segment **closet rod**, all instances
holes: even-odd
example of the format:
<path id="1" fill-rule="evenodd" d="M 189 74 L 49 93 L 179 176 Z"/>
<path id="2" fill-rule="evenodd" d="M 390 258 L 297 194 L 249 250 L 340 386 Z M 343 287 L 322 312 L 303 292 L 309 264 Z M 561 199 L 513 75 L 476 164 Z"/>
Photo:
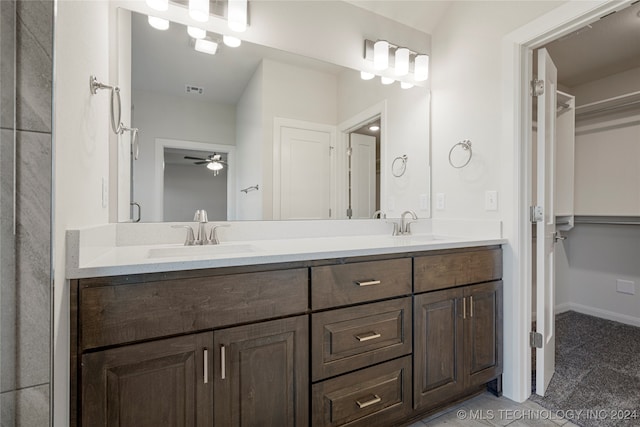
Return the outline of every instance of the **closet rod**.
<path id="1" fill-rule="evenodd" d="M 584 216 L 582 217 L 576 216 L 574 220 L 574 224 L 592 224 L 615 225 L 640 225 L 640 217 L 635 216 L 623 217 L 619 216 L 601 217 L 594 217 Z"/>
<path id="2" fill-rule="evenodd" d="M 627 94 L 606 99 L 578 106 L 575 108 L 576 116 L 597 113 L 635 105 L 636 104 L 640 104 L 640 91 L 636 91 Z"/>

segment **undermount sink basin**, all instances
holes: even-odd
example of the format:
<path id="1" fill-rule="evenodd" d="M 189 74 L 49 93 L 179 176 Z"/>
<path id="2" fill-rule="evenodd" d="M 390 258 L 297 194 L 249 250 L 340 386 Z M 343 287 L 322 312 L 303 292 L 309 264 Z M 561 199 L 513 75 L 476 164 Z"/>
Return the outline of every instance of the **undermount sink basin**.
<path id="1" fill-rule="evenodd" d="M 249 244 L 236 244 L 232 243 L 228 244 L 223 243 L 218 245 L 178 246 L 151 248 L 148 252 L 148 258 L 186 257 L 198 257 L 222 255 L 226 255 L 255 252 L 258 249 L 254 246 Z"/>

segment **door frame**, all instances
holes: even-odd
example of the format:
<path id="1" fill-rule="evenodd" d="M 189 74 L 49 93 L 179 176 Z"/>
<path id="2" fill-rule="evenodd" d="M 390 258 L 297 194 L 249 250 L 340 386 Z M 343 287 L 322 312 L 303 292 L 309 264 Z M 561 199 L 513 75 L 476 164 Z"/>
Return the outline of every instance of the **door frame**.
<path id="1" fill-rule="evenodd" d="M 337 198 L 336 171 L 336 150 L 336 127 L 332 125 L 286 118 L 278 117 L 274 117 L 273 126 L 273 177 L 272 181 L 273 185 L 273 220 L 281 220 L 281 217 L 281 128 L 287 127 L 322 132 L 326 132 L 330 134 L 330 146 L 334 149 L 330 158 L 330 207 L 332 214 L 330 219 L 337 219 L 337 209 L 336 202 Z"/>
<path id="2" fill-rule="evenodd" d="M 347 219 L 346 212 L 348 205 L 348 178 L 347 149 L 349 145 L 349 134 L 353 131 L 359 128 L 375 117 L 380 116 L 380 131 L 379 135 L 380 143 L 380 156 L 382 165 L 387 157 L 387 146 L 386 142 L 387 122 L 387 101 L 384 100 L 371 106 L 340 123 L 337 128 L 339 135 L 337 141 L 337 180 L 336 184 L 338 189 L 337 209 L 339 214 L 336 218 L 343 219 Z M 386 212 L 387 189 L 385 184 L 387 171 L 381 166 L 380 175 L 380 187 L 378 190 L 380 194 L 380 209 L 384 212 Z"/>
<path id="3" fill-rule="evenodd" d="M 568 2 L 522 26 L 504 37 L 501 44 L 502 56 L 502 126 L 501 151 L 507 161 L 502 169 L 503 182 L 508 183 L 504 192 L 506 199 L 504 217 L 504 235 L 509 241 L 504 247 L 504 275 L 505 285 L 504 300 L 505 372 L 503 385 L 505 396 L 519 402 L 525 401 L 531 395 L 531 350 L 528 337 L 531 329 L 532 256 L 532 236 L 529 218 L 529 207 L 531 203 L 532 174 L 531 167 L 531 144 L 532 110 L 529 92 L 529 83 L 532 78 L 532 54 L 533 50 L 597 20 L 602 16 L 629 6 L 633 0 L 610 1 L 597 0 L 590 2 Z"/>
<path id="4" fill-rule="evenodd" d="M 235 220 L 235 178 L 236 174 L 235 161 L 235 146 L 220 144 L 162 138 L 155 138 L 155 145 L 154 176 L 154 196 L 155 204 L 154 209 L 164 217 L 163 207 L 164 205 L 164 148 L 170 148 L 201 151 L 223 152 L 227 154 L 227 221 Z"/>

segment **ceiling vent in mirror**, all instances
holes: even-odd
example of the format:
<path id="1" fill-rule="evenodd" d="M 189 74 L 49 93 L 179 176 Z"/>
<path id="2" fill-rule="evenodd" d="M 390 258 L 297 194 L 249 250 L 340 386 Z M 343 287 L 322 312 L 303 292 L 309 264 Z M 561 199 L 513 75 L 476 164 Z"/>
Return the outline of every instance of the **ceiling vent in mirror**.
<path id="1" fill-rule="evenodd" d="M 205 88 L 192 85 L 185 85 L 185 92 L 189 94 L 192 94 L 203 95 L 204 91 L 204 89 Z"/>

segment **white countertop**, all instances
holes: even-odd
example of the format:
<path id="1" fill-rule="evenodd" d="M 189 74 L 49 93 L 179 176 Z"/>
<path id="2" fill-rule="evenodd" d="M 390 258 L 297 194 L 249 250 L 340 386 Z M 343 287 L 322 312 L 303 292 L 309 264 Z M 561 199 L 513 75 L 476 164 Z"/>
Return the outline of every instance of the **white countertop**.
<path id="1" fill-rule="evenodd" d="M 123 238 L 114 237 L 120 224 L 111 224 L 99 230 L 100 238 L 96 240 L 94 228 L 90 244 L 82 240 L 82 230 L 74 230 L 68 233 L 67 256 L 67 278 L 71 279 L 172 271 L 303 261 L 347 257 L 389 254 L 503 244 L 505 239 L 485 235 L 466 237 L 457 237 L 421 232 L 406 236 L 394 236 L 382 234 L 350 235 L 346 236 L 283 238 L 279 239 L 241 240 L 226 241 L 218 245 L 196 246 L 185 246 L 180 243 L 154 242 L 150 245 L 148 239 L 142 244 L 132 244 L 131 240 L 123 244 L 115 244 Z M 428 227 L 415 227 L 420 231 L 432 231 L 431 223 Z"/>

